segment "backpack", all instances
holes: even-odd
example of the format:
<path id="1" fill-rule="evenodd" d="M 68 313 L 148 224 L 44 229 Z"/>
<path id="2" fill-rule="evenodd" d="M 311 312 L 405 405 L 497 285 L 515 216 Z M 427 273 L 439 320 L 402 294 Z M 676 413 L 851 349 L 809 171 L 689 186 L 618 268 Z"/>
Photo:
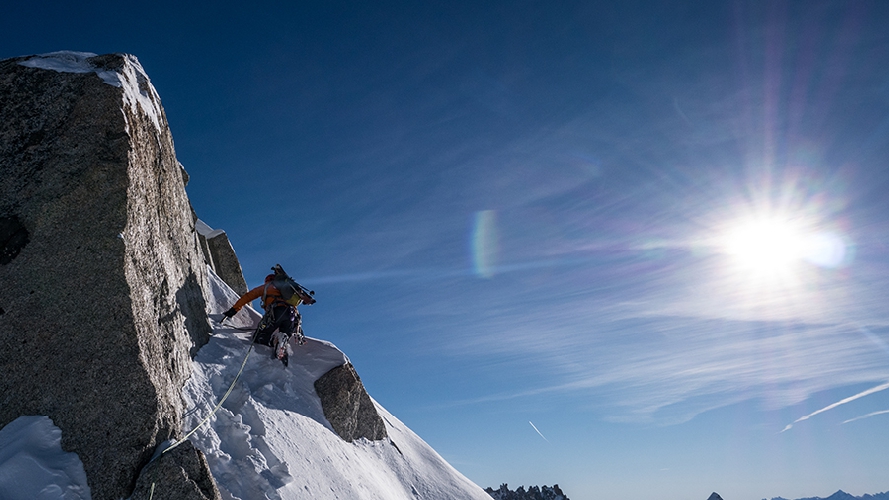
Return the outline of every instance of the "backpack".
<path id="1" fill-rule="evenodd" d="M 280 292 L 282 300 L 287 304 L 295 307 L 303 303 L 310 305 L 316 302 L 312 296 L 315 292 L 307 290 L 290 277 L 283 269 L 280 264 L 276 264 L 272 269 L 274 276 L 272 280 L 267 284 L 263 294 L 263 303 L 265 303 L 266 295 L 268 284 L 272 284 Z"/>

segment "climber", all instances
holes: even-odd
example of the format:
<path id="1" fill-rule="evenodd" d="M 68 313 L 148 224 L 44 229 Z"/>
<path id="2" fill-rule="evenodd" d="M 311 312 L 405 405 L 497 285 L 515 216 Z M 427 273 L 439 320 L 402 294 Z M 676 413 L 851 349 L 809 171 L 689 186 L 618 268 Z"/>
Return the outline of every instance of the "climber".
<path id="1" fill-rule="evenodd" d="M 314 304 L 313 291 L 309 291 L 294 281 L 284 272 L 279 264 L 271 269 L 275 272 L 267 276 L 263 285 L 258 286 L 241 296 L 231 308 L 223 313 L 224 319 L 230 319 L 247 304 L 260 297 L 265 314 L 260 322 L 254 335 L 254 342 L 271 346 L 274 350 L 274 356 L 286 366 L 288 362 L 287 344 L 293 334 L 301 346 L 305 342 L 301 325 L 301 315 L 296 307 L 302 303 L 309 305 Z"/>

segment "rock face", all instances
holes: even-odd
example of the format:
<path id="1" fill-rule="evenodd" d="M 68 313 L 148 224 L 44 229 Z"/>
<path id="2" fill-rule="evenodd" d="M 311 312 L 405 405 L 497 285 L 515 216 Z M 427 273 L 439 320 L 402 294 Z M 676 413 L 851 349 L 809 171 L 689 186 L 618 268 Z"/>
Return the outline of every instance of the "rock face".
<path id="1" fill-rule="evenodd" d="M 219 234 L 207 239 L 207 244 L 214 261 L 214 270 L 225 282 L 231 286 L 233 290 L 240 294 L 245 294 L 248 290 L 239 261 L 229 240 L 225 232 L 220 232 Z"/>
<path id="2" fill-rule="evenodd" d="M 139 477 L 135 490 L 129 500 L 172 499 L 199 498 L 206 498 L 212 500 L 222 500 L 219 490 L 209 471 L 209 467 L 203 454 L 193 446 L 190 441 L 184 441 L 182 444 L 162 455 L 145 467 Z M 152 485 L 154 488 L 152 498 Z"/>
<path id="3" fill-rule="evenodd" d="M 15 214 L 7 216 L 0 216 L 0 265 L 8 264 L 17 256 L 21 249 L 25 247 L 29 242 L 29 233 Z"/>
<path id="4" fill-rule="evenodd" d="M 210 338 L 204 294 L 207 273 L 186 194 L 184 173 L 175 157 L 171 135 L 157 94 L 135 57 L 117 54 L 95 56 L 79 53 L 61 53 L 0 61 L 0 291 L 0 428 L 21 415 L 47 415 L 62 429 L 62 448 L 80 455 L 94 499 L 125 498 L 133 492 L 140 471 L 160 443 L 180 433 L 183 406 L 181 388 L 191 373 L 190 356 Z M 183 481 L 199 484 L 198 493 L 175 498 L 214 498 L 206 465 L 199 460 L 181 468 Z"/>
<path id="5" fill-rule="evenodd" d="M 723 500 L 719 494 L 715 492 L 713 492 L 708 499 L 709 500 Z"/>
<path id="6" fill-rule="evenodd" d="M 489 487 L 484 490 L 495 500 L 569 500 L 556 483 L 553 487 L 545 486 L 542 487 L 534 486 L 529 487 L 527 492 L 522 485 L 515 491 L 510 490 L 507 484 L 502 484 L 498 490 L 494 490 Z"/>
<path id="7" fill-rule="evenodd" d="M 338 435 L 344 440 L 348 442 L 361 438 L 366 438 L 370 440 L 381 440 L 387 437 L 386 427 L 351 363 L 347 363 L 329 371 L 314 382 L 314 387 L 321 401 L 324 415 Z"/>
<path id="8" fill-rule="evenodd" d="M 225 232 L 221 230 L 214 230 L 198 219 L 196 226 L 200 241 L 207 263 L 213 268 L 215 273 L 239 295 L 246 293 L 248 289 L 239 260 Z"/>

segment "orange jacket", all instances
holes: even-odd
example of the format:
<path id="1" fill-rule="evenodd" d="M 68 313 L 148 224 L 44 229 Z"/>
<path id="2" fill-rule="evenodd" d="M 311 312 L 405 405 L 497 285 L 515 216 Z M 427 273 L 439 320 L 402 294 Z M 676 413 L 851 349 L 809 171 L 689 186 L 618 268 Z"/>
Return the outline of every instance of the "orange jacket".
<path id="1" fill-rule="evenodd" d="M 240 311 L 242 307 L 254 300 L 262 297 L 264 292 L 266 296 L 264 301 L 263 308 L 266 309 L 271 305 L 277 301 L 284 303 L 280 292 L 270 281 L 262 285 L 258 286 L 241 296 L 233 306 L 236 311 Z"/>

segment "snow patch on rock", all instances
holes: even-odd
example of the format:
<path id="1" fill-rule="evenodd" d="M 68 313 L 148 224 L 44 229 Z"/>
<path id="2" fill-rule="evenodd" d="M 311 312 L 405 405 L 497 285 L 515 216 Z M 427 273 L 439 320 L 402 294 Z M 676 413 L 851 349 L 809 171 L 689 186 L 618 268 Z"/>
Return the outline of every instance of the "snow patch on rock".
<path id="1" fill-rule="evenodd" d="M 24 66 L 66 73 L 96 73 L 106 83 L 113 86 L 122 88 L 124 92 L 124 103 L 135 111 L 138 105 L 147 114 L 154 124 L 160 131 L 162 114 L 159 95 L 154 88 L 141 64 L 135 56 L 128 54 L 121 54 L 125 62 L 121 68 L 110 69 L 96 63 L 95 58 L 100 57 L 93 53 L 72 51 L 58 51 L 49 53 L 31 56 L 17 64 Z"/>
<path id="2" fill-rule="evenodd" d="M 212 239 L 214 237 L 224 233 L 224 230 L 218 229 L 213 229 L 203 221 L 198 218 L 195 223 L 195 228 L 197 232 L 203 236 L 208 239 Z"/>
<path id="3" fill-rule="evenodd" d="M 83 465 L 77 454 L 63 451 L 61 445 L 62 432 L 47 416 L 22 416 L 0 429 L 0 499 L 9 500 L 90 500 L 91 495 Z"/>
<path id="4" fill-rule="evenodd" d="M 49 53 L 32 56 L 23 61 L 19 62 L 20 65 L 28 67 L 50 70 L 65 73 L 87 73 L 94 72 L 107 84 L 117 87 L 121 86 L 120 80 L 116 72 L 101 69 L 96 67 L 87 60 L 98 55 L 94 53 L 70 51 L 58 51 Z"/>

